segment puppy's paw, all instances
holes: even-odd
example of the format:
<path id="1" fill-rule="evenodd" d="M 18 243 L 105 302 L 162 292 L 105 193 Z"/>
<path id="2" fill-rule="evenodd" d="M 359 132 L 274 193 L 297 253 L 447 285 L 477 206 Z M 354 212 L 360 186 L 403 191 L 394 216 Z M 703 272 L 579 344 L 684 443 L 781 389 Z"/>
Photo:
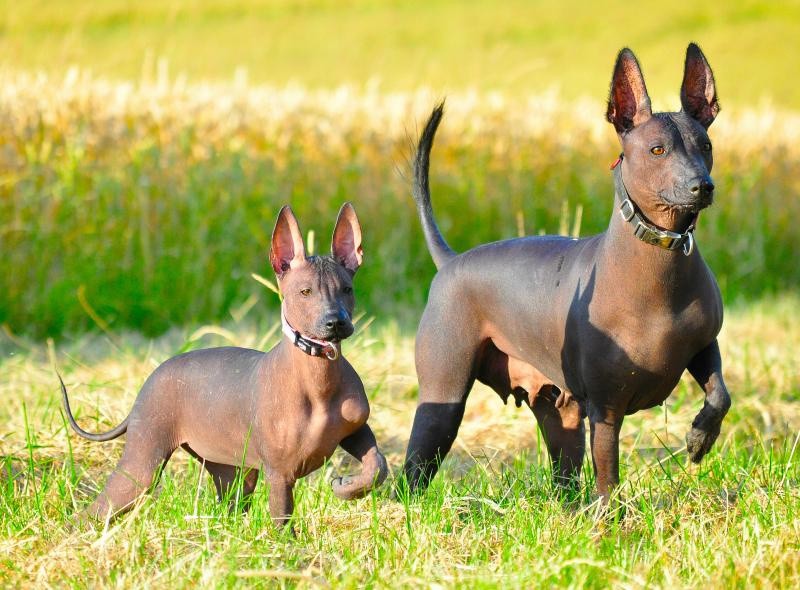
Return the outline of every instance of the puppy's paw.
<path id="1" fill-rule="evenodd" d="M 333 478 L 331 484 L 334 494 L 339 498 L 343 500 L 349 500 L 357 498 L 364 494 L 364 490 L 353 477 L 347 476 Z"/>
<path id="2" fill-rule="evenodd" d="M 686 438 L 687 451 L 692 462 L 698 464 L 709 451 L 720 433 L 720 424 L 713 424 L 704 429 L 694 427 L 687 433 Z"/>

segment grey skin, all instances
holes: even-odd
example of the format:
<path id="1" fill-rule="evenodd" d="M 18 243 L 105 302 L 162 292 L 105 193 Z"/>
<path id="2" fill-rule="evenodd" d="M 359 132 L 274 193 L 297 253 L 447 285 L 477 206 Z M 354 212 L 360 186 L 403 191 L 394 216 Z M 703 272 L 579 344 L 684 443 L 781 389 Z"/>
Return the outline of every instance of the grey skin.
<path id="1" fill-rule="evenodd" d="M 389 470 L 368 424 L 369 406 L 361 380 L 349 362 L 340 355 L 334 360 L 304 353 L 286 336 L 270 352 L 231 347 L 197 350 L 171 358 L 158 367 L 145 382 L 128 417 L 116 428 L 104 434 L 91 434 L 77 426 L 69 407 L 66 389 L 61 382 L 65 412 L 75 432 L 93 441 L 106 441 L 127 433 L 123 455 L 99 496 L 85 513 L 93 519 L 109 518 L 130 508 L 140 495 L 152 487 L 160 469 L 179 446 L 201 462 L 213 479 L 220 501 L 230 496 L 238 476 L 241 480 L 244 500 L 252 494 L 261 470 L 270 484 L 269 503 L 271 516 L 277 525 L 287 524 L 293 512 L 293 487 L 297 479 L 311 473 L 329 459 L 338 445 L 362 463 L 361 474 L 332 481 L 334 494 L 343 499 L 359 498 L 384 481 Z M 306 257 L 297 221 L 288 205 L 281 209 L 272 237 L 270 257 L 284 300 L 283 307 L 288 324 L 305 336 L 333 342 L 336 347 L 354 332 L 351 320 L 354 304 L 351 279 L 362 262 L 361 229 L 353 207 L 348 203 L 341 208 L 333 235 L 331 256 Z"/>
<path id="2" fill-rule="evenodd" d="M 451 447 L 463 417 L 466 399 L 475 379 L 491 386 L 505 401 L 510 396 L 531 406 L 552 459 L 554 483 L 572 490 L 578 486 L 585 445 L 584 422 L 588 415 L 592 456 L 598 493 L 605 502 L 619 481 L 619 432 L 625 415 L 663 403 L 687 368 L 705 391 L 705 403 L 686 438 L 690 459 L 698 463 L 713 445 L 731 402 L 723 380 L 717 338 L 724 317 L 720 294 L 713 275 L 696 248 L 687 256 L 679 249 L 672 252 L 639 240 L 619 212 L 625 189 L 646 219 L 663 229 L 684 232 L 713 198 L 711 145 L 706 132 L 719 110 L 712 71 L 697 45 L 688 45 L 679 112 L 653 113 L 636 56 L 628 48 L 620 51 L 613 73 L 607 118 L 615 126 L 625 157 L 615 169 L 616 199 L 608 229 L 602 234 L 580 240 L 551 236 L 522 238 L 486 244 L 458 255 L 446 244 L 433 218 L 428 183 L 429 152 L 442 114 L 442 104 L 434 110 L 421 136 L 414 164 L 414 194 L 429 250 L 437 268 L 416 339 L 416 366 L 421 390 L 403 472 L 411 491 L 425 488 Z"/>

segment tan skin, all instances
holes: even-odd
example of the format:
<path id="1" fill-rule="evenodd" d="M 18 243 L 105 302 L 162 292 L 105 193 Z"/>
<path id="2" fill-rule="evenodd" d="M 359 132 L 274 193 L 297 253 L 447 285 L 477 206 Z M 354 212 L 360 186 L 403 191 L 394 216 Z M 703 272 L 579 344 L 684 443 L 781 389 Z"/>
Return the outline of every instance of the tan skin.
<path id="1" fill-rule="evenodd" d="M 690 458 L 697 462 L 708 452 L 731 402 L 722 377 L 717 335 L 722 324 L 722 304 L 716 281 L 696 248 L 689 256 L 640 241 L 617 211 L 625 189 L 648 221 L 670 231 L 684 232 L 696 214 L 711 203 L 714 188 L 709 176 L 712 164 L 711 147 L 706 131 L 719 110 L 711 69 L 697 46 L 689 45 L 681 94 L 683 109 L 677 113 L 653 113 L 638 63 L 630 50 L 621 51 L 614 70 L 607 117 L 617 130 L 625 156 L 614 172 L 618 195 L 607 232 L 580 240 L 551 236 L 523 238 L 483 245 L 459 255 L 450 250 L 438 230 L 431 210 L 427 176 L 430 150 L 442 109 L 434 110 L 420 141 L 415 164 L 415 194 L 429 250 L 439 270 L 433 282 L 417 336 L 416 362 L 421 394 L 404 468 L 410 488 L 425 488 L 452 444 L 462 418 L 466 398 L 476 378 L 492 387 L 506 400 L 509 396 L 532 407 L 552 458 L 555 483 L 571 488 L 577 487 L 584 453 L 584 416 L 589 418 L 591 448 L 598 493 L 606 502 L 619 480 L 619 432 L 625 415 L 662 403 L 669 395 L 687 368 L 706 392 L 706 401 L 686 439 Z"/>
<path id="2" fill-rule="evenodd" d="M 110 433 L 94 435 L 81 430 L 73 420 L 64 388 L 63 395 L 68 417 L 76 432 L 93 440 L 109 440 L 128 432 L 123 455 L 100 495 L 85 513 L 93 519 L 106 518 L 126 511 L 141 494 L 152 487 L 158 472 L 179 446 L 203 463 L 213 480 L 221 501 L 229 496 L 238 476 L 242 476 L 242 493 L 245 499 L 251 495 L 262 470 L 270 485 L 269 506 L 274 523 L 285 526 L 293 512 L 293 486 L 297 480 L 324 465 L 339 445 L 363 464 L 360 475 L 336 478 L 332 483 L 335 494 L 342 499 L 359 498 L 383 482 L 389 470 L 367 423 L 369 406 L 360 377 L 344 357 L 309 356 L 286 337 L 268 353 L 231 347 L 192 351 L 164 362 L 145 382 L 128 418 Z M 306 257 L 298 224 L 289 207 L 282 208 L 273 234 L 270 258 L 283 295 L 286 319 L 295 330 L 314 339 L 338 342 L 352 335 L 352 278 L 362 261 L 360 224 L 351 205 L 343 205 L 334 232 L 331 257 Z"/>

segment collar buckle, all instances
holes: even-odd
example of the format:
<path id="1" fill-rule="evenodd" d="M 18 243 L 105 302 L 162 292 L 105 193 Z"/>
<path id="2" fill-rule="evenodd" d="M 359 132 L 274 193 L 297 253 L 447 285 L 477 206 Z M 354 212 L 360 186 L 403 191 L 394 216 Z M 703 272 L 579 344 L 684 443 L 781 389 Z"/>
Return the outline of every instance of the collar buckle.
<path id="1" fill-rule="evenodd" d="M 300 332 L 294 329 L 288 322 L 281 308 L 281 315 L 282 331 L 291 341 L 293 345 L 309 356 L 313 356 L 318 357 L 323 356 L 332 362 L 341 356 L 340 350 L 340 346 L 337 342 L 317 340 L 312 338 L 303 336 Z"/>
<path id="2" fill-rule="evenodd" d="M 638 212 L 636 206 L 627 194 L 627 189 L 621 184 L 626 196 L 619 207 L 619 212 L 622 219 L 634 226 L 634 236 L 642 242 L 672 251 L 681 248 L 684 255 L 688 257 L 694 252 L 695 242 L 693 234 L 696 224 L 696 215 L 684 234 L 662 229 L 646 221 Z"/>
<path id="3" fill-rule="evenodd" d="M 632 219 L 636 212 L 635 208 L 630 198 L 626 198 L 621 204 L 619 209 L 621 216 L 624 221 L 628 222 Z"/>

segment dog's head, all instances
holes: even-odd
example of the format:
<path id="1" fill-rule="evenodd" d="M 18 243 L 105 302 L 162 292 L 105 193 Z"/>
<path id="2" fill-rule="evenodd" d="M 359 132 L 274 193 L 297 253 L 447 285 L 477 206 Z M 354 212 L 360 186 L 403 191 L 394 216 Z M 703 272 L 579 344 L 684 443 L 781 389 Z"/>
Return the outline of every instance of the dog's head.
<path id="1" fill-rule="evenodd" d="M 712 146 L 707 131 L 720 110 L 713 73 L 700 48 L 692 42 L 687 49 L 683 81 L 680 94 L 682 109 L 678 112 L 653 113 L 642 73 L 638 61 L 632 52 L 626 48 L 620 51 L 615 65 L 608 102 L 607 119 L 614 125 L 621 143 L 624 155 L 622 172 L 623 180 L 631 196 L 648 217 L 657 220 L 676 222 L 680 218 L 695 214 L 712 203 L 714 188 L 710 175 L 713 163 Z"/>
<path id="2" fill-rule="evenodd" d="M 333 234 L 331 255 L 306 257 L 302 236 L 296 219 L 290 207 L 285 205 L 280 211 L 272 237 L 270 256 L 270 262 L 276 274 L 283 299 L 283 307 L 287 320 L 293 328 L 308 337 L 329 341 L 339 341 L 353 334 L 352 314 L 354 307 L 353 278 L 363 259 L 361 243 L 361 228 L 354 209 L 350 203 L 345 203 L 340 210 Z"/>

